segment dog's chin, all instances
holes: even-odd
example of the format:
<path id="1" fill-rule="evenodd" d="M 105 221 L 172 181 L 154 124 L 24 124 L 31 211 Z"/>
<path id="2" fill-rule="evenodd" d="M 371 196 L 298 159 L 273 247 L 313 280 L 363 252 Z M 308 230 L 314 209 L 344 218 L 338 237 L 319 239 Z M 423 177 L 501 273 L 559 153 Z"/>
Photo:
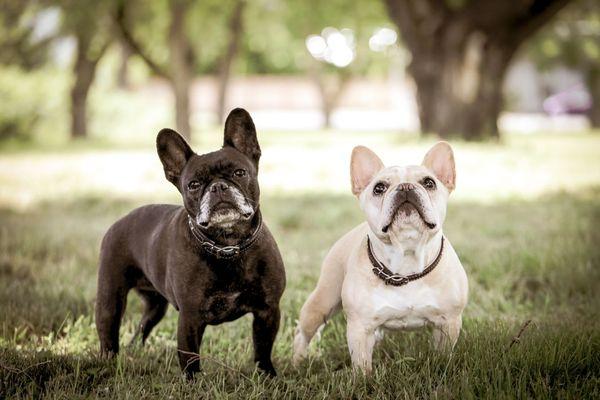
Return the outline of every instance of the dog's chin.
<path id="1" fill-rule="evenodd" d="M 225 229 L 231 228 L 241 220 L 242 220 L 242 216 L 238 210 L 231 208 L 221 209 L 212 212 L 208 224 L 209 227 L 216 227 L 220 228 Z"/>
<path id="2" fill-rule="evenodd" d="M 252 213 L 243 213 L 235 207 L 217 207 L 210 212 L 210 215 L 207 221 L 203 221 L 200 225 L 205 228 L 215 228 L 227 230 L 231 229 L 237 224 L 247 221 L 252 217 Z"/>
<path id="3" fill-rule="evenodd" d="M 388 233 L 391 231 L 399 231 L 407 229 L 412 229 L 420 231 L 432 230 L 436 228 L 437 224 L 436 223 L 427 221 L 414 205 L 409 202 L 405 202 L 398 207 L 395 214 L 390 222 L 384 225 L 381 229 L 383 233 Z"/>

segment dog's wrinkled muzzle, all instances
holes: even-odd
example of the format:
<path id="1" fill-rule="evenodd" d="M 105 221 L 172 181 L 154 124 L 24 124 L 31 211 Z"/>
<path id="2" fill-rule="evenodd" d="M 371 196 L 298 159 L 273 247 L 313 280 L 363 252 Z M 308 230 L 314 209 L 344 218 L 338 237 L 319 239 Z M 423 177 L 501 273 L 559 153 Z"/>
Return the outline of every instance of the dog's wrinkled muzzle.
<path id="1" fill-rule="evenodd" d="M 237 220 L 249 220 L 253 215 L 255 210 L 250 205 L 246 198 L 236 186 L 224 180 L 217 180 L 208 185 L 200 201 L 199 211 L 196 218 L 197 223 L 202 226 L 207 226 L 213 223 L 219 224 L 223 223 L 228 224 L 234 223 Z"/>
<path id="2" fill-rule="evenodd" d="M 416 191 L 418 190 L 413 183 L 402 183 L 395 188 L 394 193 L 390 194 L 392 196 L 389 201 L 391 210 L 388 214 L 382 226 L 382 232 L 386 233 L 394 221 L 399 212 L 403 212 L 409 215 L 414 208 L 424 223 L 429 229 L 434 229 L 437 225 L 434 217 L 430 208 L 425 205 L 421 195 Z"/>

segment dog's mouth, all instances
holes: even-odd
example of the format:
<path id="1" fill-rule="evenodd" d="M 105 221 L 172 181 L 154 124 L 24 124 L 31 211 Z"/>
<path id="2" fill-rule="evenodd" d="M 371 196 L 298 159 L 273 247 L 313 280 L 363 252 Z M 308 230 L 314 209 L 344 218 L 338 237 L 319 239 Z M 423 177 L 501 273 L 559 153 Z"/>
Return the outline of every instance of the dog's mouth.
<path id="1" fill-rule="evenodd" d="M 237 210 L 237 207 L 232 203 L 228 201 L 224 201 L 217 203 L 212 207 L 211 212 L 212 213 L 218 213 L 224 211 L 233 210 Z"/>
<path id="2" fill-rule="evenodd" d="M 209 218 L 198 218 L 199 225 L 206 228 L 211 226 L 220 227 L 230 227 L 239 222 L 249 220 L 255 213 L 248 208 L 242 209 L 237 205 L 228 201 L 221 201 L 212 206 L 207 216 Z"/>
<path id="3" fill-rule="evenodd" d="M 436 223 L 428 221 L 422 208 L 408 199 L 398 203 L 395 207 L 393 211 L 390 215 L 389 221 L 383 226 L 382 231 L 383 233 L 387 233 L 394 222 L 403 214 L 408 217 L 414 212 L 418 213 L 419 216 L 423 223 L 430 229 L 434 229 L 437 225 Z"/>

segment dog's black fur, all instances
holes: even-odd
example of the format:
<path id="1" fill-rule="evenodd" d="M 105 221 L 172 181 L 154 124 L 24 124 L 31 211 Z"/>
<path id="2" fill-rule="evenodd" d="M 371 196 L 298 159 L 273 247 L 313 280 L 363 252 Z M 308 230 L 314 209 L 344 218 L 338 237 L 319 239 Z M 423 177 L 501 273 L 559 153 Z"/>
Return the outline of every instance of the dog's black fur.
<path id="1" fill-rule="evenodd" d="M 96 323 L 101 345 L 101 354 L 110 357 L 119 352 L 119 329 L 129 290 L 135 288 L 145 302 L 145 310 L 136 335 L 144 342 L 153 328 L 163 317 L 170 302 L 179 312 L 177 339 L 180 365 L 189 378 L 201 368 L 197 355 L 206 326 L 234 320 L 248 313 L 253 313 L 253 335 L 255 358 L 259 368 L 271 375 L 276 375 L 271 359 L 272 346 L 278 330 L 280 317 L 279 302 L 285 286 L 285 271 L 277 245 L 267 227 L 263 224 L 254 243 L 237 257 L 230 259 L 222 259 L 202 250 L 197 239 L 192 235 L 187 217 L 195 218 L 200 211 L 200 201 L 204 193 L 215 185 L 238 188 L 254 211 L 251 215 L 243 215 L 232 227 L 206 226 L 198 225 L 205 235 L 221 245 L 233 245 L 250 236 L 260 222 L 259 195 L 257 176 L 260 151 L 253 122 L 249 114 L 244 109 L 234 109 L 226 121 L 223 149 L 203 155 L 196 155 L 181 136 L 174 131 L 164 128 L 157 136 L 157 150 L 167 178 L 182 194 L 184 207 L 172 205 L 149 205 L 138 208 L 111 226 L 101 244 L 96 311 Z M 213 205 L 233 206 L 225 191 L 219 190 L 220 201 L 212 201 Z M 188 186 L 193 179 L 200 184 L 192 191 Z M 247 172 L 243 176 L 237 176 L 235 171 L 241 169 Z"/>

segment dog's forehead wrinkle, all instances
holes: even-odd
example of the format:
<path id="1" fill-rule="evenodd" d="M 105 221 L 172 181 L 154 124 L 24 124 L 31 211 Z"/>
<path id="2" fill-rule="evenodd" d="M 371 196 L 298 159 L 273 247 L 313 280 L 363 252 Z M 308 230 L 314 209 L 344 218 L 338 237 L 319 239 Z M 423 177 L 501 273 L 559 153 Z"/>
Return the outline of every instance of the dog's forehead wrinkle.
<path id="1" fill-rule="evenodd" d="M 232 148 L 225 147 L 221 149 L 194 157 L 196 168 L 209 168 L 212 170 L 217 170 L 231 167 L 242 168 L 248 168 L 252 165 L 248 159 L 240 152 Z"/>
<path id="2" fill-rule="evenodd" d="M 420 181 L 425 175 L 430 175 L 428 171 L 425 167 L 417 165 L 409 165 L 407 166 L 391 166 L 384 169 L 377 175 L 376 180 L 381 181 L 385 181 L 393 185 L 401 183 L 410 182 L 414 183 Z"/>

